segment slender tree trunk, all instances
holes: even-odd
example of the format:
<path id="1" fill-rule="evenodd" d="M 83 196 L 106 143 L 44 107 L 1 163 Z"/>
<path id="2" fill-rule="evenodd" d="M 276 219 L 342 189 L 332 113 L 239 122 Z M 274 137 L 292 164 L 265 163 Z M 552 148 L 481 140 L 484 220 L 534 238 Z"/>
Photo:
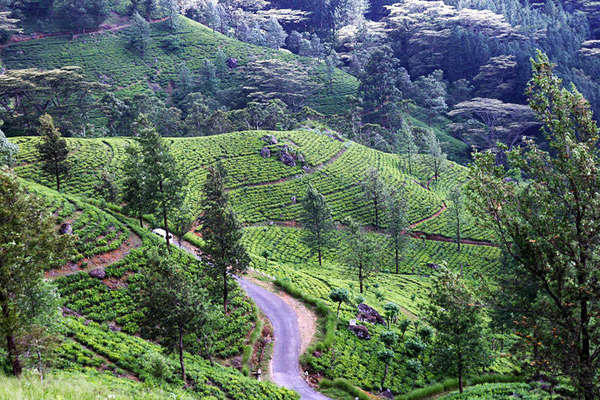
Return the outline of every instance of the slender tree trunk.
<path id="1" fill-rule="evenodd" d="M 386 380 L 389 368 L 389 364 L 387 362 L 385 365 L 384 374 L 381 383 L 381 390 L 383 390 L 385 386 L 385 380 Z"/>
<path id="2" fill-rule="evenodd" d="M 44 376 L 44 372 L 41 354 L 39 347 L 36 352 L 38 361 L 38 370 L 40 374 L 40 382 L 43 383 Z"/>
<path id="3" fill-rule="evenodd" d="M 397 236 L 395 239 L 395 262 L 396 274 L 399 274 L 399 240 Z"/>
<path id="4" fill-rule="evenodd" d="M 378 210 L 378 203 L 377 199 L 374 199 L 375 216 L 375 228 L 377 228 L 379 227 Z"/>
<path id="5" fill-rule="evenodd" d="M 178 345 L 179 353 L 179 357 L 181 372 L 181 376 L 184 383 L 184 386 L 187 386 L 186 375 L 184 360 L 183 351 L 183 327 L 179 325 L 179 340 Z"/>
<path id="6" fill-rule="evenodd" d="M 319 230 L 317 233 L 317 239 L 318 247 L 317 252 L 318 250 L 318 256 L 319 266 L 322 266 L 322 262 L 321 245 L 321 234 Z"/>
<path id="7" fill-rule="evenodd" d="M 224 310 L 225 314 L 227 314 L 228 296 L 227 274 L 227 269 L 225 266 L 223 269 L 223 278 L 224 282 L 223 291 L 223 298 Z"/>
<path id="8" fill-rule="evenodd" d="M 456 232 L 457 242 L 457 251 L 460 252 L 461 250 L 461 244 L 460 225 L 460 220 L 461 219 L 457 218 L 457 228 Z"/>
<path id="9" fill-rule="evenodd" d="M 463 371 L 462 354 L 459 353 L 458 358 L 458 377 L 459 389 L 459 393 L 463 394 Z"/>
<path id="10" fill-rule="evenodd" d="M 588 327 L 589 323 L 588 302 L 586 298 L 580 300 L 581 335 L 581 343 L 582 347 L 580 355 L 580 364 L 581 376 L 580 381 L 583 391 L 585 400 L 590 400 L 594 399 L 594 371 L 592 364 L 590 345 L 590 339 Z"/>
<path id="11" fill-rule="evenodd" d="M 359 276 L 360 292 L 362 295 L 363 291 L 363 271 L 362 262 L 359 266 Z"/>
<path id="12" fill-rule="evenodd" d="M 169 234 L 168 221 L 167 216 L 167 212 L 166 207 L 163 206 L 163 222 L 165 229 L 165 234 L 167 249 L 169 253 L 171 252 Z"/>
<path id="13" fill-rule="evenodd" d="M 13 335 L 6 335 L 7 345 L 8 357 L 11 364 L 13 373 L 17 377 L 21 376 L 22 371 L 22 367 L 18 355 Z"/>
<path id="14" fill-rule="evenodd" d="M 55 175 L 56 177 L 57 191 L 60 192 L 60 175 L 58 171 L 58 169 L 56 169 Z"/>
<path id="15" fill-rule="evenodd" d="M 142 212 L 139 212 L 139 223 L 141 228 L 143 228 L 143 216 Z"/>
<path id="16" fill-rule="evenodd" d="M 339 318 L 339 314 L 340 308 L 342 303 L 341 302 L 339 303 L 338 304 L 336 316 L 336 318 Z"/>
<path id="17" fill-rule="evenodd" d="M 162 210 L 163 218 L 163 222 L 164 226 L 166 243 L 168 252 L 170 253 L 171 252 L 169 235 L 167 212 L 167 210 L 164 198 L 163 201 Z M 164 194 L 163 184 L 162 179 L 159 184 L 159 189 L 161 194 Z"/>
<path id="18" fill-rule="evenodd" d="M 6 336 L 7 349 L 9 362 L 11 363 L 12 370 L 14 375 L 18 377 L 22 374 L 22 367 L 19 359 L 13 334 L 9 332 Z M 9 320 L 10 316 L 9 314 L 8 305 L 4 304 L 2 308 L 3 317 L 5 321 Z"/>

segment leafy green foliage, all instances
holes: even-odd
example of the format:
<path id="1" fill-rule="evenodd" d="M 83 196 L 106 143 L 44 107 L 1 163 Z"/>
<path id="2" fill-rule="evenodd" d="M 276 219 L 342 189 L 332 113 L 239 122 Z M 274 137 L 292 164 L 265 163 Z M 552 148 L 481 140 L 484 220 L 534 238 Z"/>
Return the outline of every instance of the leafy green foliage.
<path id="1" fill-rule="evenodd" d="M 47 264 L 61 259 L 67 254 L 68 238 L 58 236 L 54 229 L 53 220 L 45 210 L 41 201 L 26 192 L 16 176 L 2 168 L 0 172 L 0 183 L 2 192 L 0 214 L 0 235 L 1 239 L 0 252 L 0 306 L 2 313 L 0 319 L 0 331 L 14 375 L 21 375 L 22 369 L 16 344 L 16 340 L 34 326 L 45 308 L 39 306 L 45 302 L 52 304 L 51 300 L 39 298 L 40 294 L 49 293 L 41 289 L 43 268 Z"/>

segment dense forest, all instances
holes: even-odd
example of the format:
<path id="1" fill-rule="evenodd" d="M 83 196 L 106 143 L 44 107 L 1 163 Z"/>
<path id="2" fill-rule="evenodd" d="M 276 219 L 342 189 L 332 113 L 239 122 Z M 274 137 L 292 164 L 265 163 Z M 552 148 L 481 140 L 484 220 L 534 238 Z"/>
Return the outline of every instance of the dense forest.
<path id="1" fill-rule="evenodd" d="M 0 0 L 0 399 L 308 399 L 596 399 L 600 397 L 599 151 L 600 73 L 600 4 L 583 0 Z"/>

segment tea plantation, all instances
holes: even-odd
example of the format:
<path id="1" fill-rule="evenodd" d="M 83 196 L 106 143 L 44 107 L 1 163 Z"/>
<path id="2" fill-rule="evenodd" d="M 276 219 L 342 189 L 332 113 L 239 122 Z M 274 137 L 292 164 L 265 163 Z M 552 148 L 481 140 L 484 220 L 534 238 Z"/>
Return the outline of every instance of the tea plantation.
<path id="1" fill-rule="evenodd" d="M 384 252 L 379 264 L 380 272 L 366 281 L 364 301 L 382 313 L 387 302 L 398 304 L 400 314 L 391 328 L 400 334 L 400 320 L 411 321 L 402 335 L 403 340 L 394 345 L 396 356 L 390 367 L 392 371 L 385 384 L 396 393 L 401 394 L 436 382 L 426 368 L 415 366 L 416 361 L 410 357 L 410 341 L 421 341 L 420 305 L 426 302 L 429 277 L 440 263 L 461 271 L 466 277 L 494 276 L 500 267 L 500 249 L 492 244 L 493 236 L 467 215 L 463 222 L 463 237 L 471 240 L 471 244 L 463 243 L 459 252 L 453 240 L 453 221 L 447 208 L 450 188 L 466 183 L 467 169 L 450 161 L 435 182 L 428 167 L 427 156 L 418 154 L 410 175 L 406 158 L 374 150 L 311 130 L 283 131 L 246 131 L 206 137 L 169 139 L 170 148 L 189 183 L 186 189 L 187 202 L 195 216 L 198 215 L 206 167 L 220 161 L 229 173 L 226 183 L 232 205 L 244 225 L 243 242 L 251 256 L 253 267 L 334 312 L 337 307 L 328 297 L 333 288 L 348 289 L 351 301 L 341 306 L 340 320 L 322 324 L 319 338 L 331 337 L 328 348 L 321 348 L 318 358 L 312 354 L 304 355 L 304 367 L 312 373 L 331 379 L 343 377 L 365 390 L 377 392 L 382 376 L 381 363 L 376 356 L 382 345 L 379 340 L 362 341 L 346 329 L 349 320 L 356 318 L 356 303 L 360 300 L 357 277 L 342 262 L 348 251 L 344 223 L 349 216 L 370 227 L 369 234 Z M 113 174 L 118 185 L 121 182 L 125 148 L 135 141 L 129 138 L 67 139 L 73 168 L 72 177 L 63 184 L 64 195 L 42 186 L 53 187 L 53 181 L 43 174 L 34 149 L 38 139 L 32 137 L 11 138 L 20 148 L 15 171 L 48 200 L 59 219 L 72 222 L 77 235 L 81 235 L 80 256 L 74 257 L 75 273 L 62 273 L 54 277 L 66 307 L 81 318 L 71 317 L 65 320 L 67 336 L 72 339 L 60 348 L 64 366 L 77 369 L 81 367 L 107 368 L 121 375 L 131 375 L 142 378 L 148 373 L 140 360 L 146 351 L 159 351 L 152 345 L 129 334 L 137 334 L 140 315 L 134 299 L 140 277 L 139 273 L 146 259 L 146 248 L 159 239 L 117 212 L 119 205 L 108 204 L 94 190 L 103 171 Z M 375 228 L 372 204 L 365 199 L 360 183 L 369 167 L 375 167 L 386 184 L 404 191 L 408 200 L 408 217 L 416 237 L 409 237 L 400 258 L 399 274 L 395 273 L 393 252 L 384 227 Z M 338 225 L 332 243 L 335 243 L 324 251 L 322 268 L 315 254 L 301 241 L 305 233 L 296 224 L 302 208 L 299 203 L 309 183 L 323 193 Z M 254 306 L 236 288 L 232 311 L 219 331 L 218 357 L 226 359 L 241 353 L 255 322 Z M 246 385 L 246 378 L 228 369 L 212 369 L 201 360 L 190 356 L 192 378 L 215 384 L 197 388 L 205 396 L 229 398 L 227 381 Z M 92 279 L 86 272 L 85 257 L 126 246 L 130 237 L 142 239 L 137 247 L 105 267 L 106 280 Z M 233 398 L 261 398 L 260 396 L 286 396 L 285 392 L 258 383 Z M 488 372 L 512 374 L 514 366 L 508 356 L 497 357 Z M 302 156 L 296 166 L 286 166 L 278 156 L 283 146 Z M 382 324 L 368 328 L 374 338 L 387 330 Z M 418 359 L 418 366 L 428 366 L 429 356 L 426 351 Z M 186 236 L 193 242 L 201 240 L 194 233 Z"/>
<path id="2" fill-rule="evenodd" d="M 166 95 L 166 90 L 177 77 L 184 63 L 192 73 L 198 74 L 206 58 L 215 61 L 217 50 L 221 49 L 227 58 L 236 58 L 239 67 L 232 69 L 225 67 L 225 71 L 218 76 L 220 89 L 241 89 L 247 81 L 245 66 L 258 60 L 278 60 L 289 64 L 291 68 L 305 73 L 317 89 L 310 97 L 307 104 L 318 111 L 326 113 L 344 113 L 346 95 L 355 95 L 358 87 L 358 80 L 336 68 L 329 86 L 325 64 L 309 58 L 296 56 L 291 53 L 248 44 L 213 31 L 204 25 L 180 16 L 177 31 L 171 32 L 165 23 L 151 24 L 150 44 L 142 57 L 129 49 L 130 28 L 96 35 L 85 35 L 74 38 L 68 36 L 52 37 L 15 44 L 4 49 L 2 57 L 4 63 L 9 69 L 30 68 L 36 67 L 46 69 L 75 65 L 82 67 L 87 77 L 110 85 L 121 96 L 131 96 L 138 93 L 154 94 L 159 84 L 161 94 Z M 169 48 L 169 42 L 178 42 L 178 49 Z"/>

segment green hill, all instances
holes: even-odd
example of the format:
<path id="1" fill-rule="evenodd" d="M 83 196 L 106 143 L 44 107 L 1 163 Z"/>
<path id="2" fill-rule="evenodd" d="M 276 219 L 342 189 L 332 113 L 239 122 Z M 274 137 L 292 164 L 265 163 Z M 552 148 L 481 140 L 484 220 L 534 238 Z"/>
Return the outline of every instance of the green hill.
<path id="1" fill-rule="evenodd" d="M 350 216 L 365 224 L 374 223 L 374 213 L 370 204 L 365 200 L 359 183 L 370 167 L 375 167 L 389 186 L 404 186 L 409 203 L 409 221 L 417 224 L 443 209 L 448 189 L 466 180 L 467 169 L 451 161 L 437 182 L 432 182 L 428 190 L 427 183 L 432 174 L 426 165 L 427 156 L 420 155 L 414 165 L 412 175 L 408 173 L 407 160 L 397 155 L 377 151 L 350 141 L 344 142 L 317 132 L 304 131 L 246 131 L 206 137 L 170 139 L 171 148 L 189 180 L 188 201 L 194 212 L 198 212 L 202 186 L 206 175 L 204 167 L 219 160 L 223 163 L 228 173 L 227 185 L 233 206 L 241 220 L 247 225 L 270 221 L 292 221 L 298 217 L 301 208 L 298 202 L 304 195 L 308 182 L 314 185 L 326 198 L 336 220 L 342 222 Z M 96 197 L 93 188 L 100 180 L 99 173 L 104 170 L 114 174 L 118 181 L 126 147 L 133 140 L 126 138 L 80 139 L 66 138 L 71 151 L 70 158 L 73 166 L 72 177 L 64 184 L 67 193 Z M 35 137 L 19 137 L 10 139 L 20 146 L 16 171 L 22 176 L 48 186 L 53 185 L 42 173 L 36 158 L 35 144 L 40 140 Z M 452 235 L 451 223 L 442 211 L 441 217 L 419 223 L 419 231 Z M 278 159 L 277 155 L 283 145 L 302 154 L 305 162 L 292 167 L 286 165 Z M 489 239 L 489 232 L 482 232 L 471 220 L 466 224 L 464 236 L 474 239 Z M 267 134 L 277 138 L 278 144 L 269 144 L 263 139 Z M 269 147 L 271 156 L 264 159 L 260 154 L 262 147 Z"/>
<path id="2" fill-rule="evenodd" d="M 160 238 L 123 216 L 105 211 L 74 196 L 64 195 L 34 183 L 23 180 L 25 187 L 46 202 L 49 210 L 56 216 L 59 224 L 70 223 L 76 238 L 77 253 L 70 259 L 47 267 L 46 277 L 54 282 L 60 295 L 63 317 L 58 323 L 61 340 L 51 357 L 53 367 L 70 372 L 83 372 L 99 377 L 101 381 L 114 376 L 125 378 L 124 383 L 114 380 L 114 391 L 106 390 L 106 395 L 124 396 L 134 391 L 147 392 L 147 398 L 163 398 L 164 394 L 160 391 L 155 392 L 135 382 L 141 382 L 179 393 L 182 383 L 177 371 L 179 363 L 174 355 L 166 355 L 160 346 L 138 337 L 141 311 L 137 305 L 137 294 L 143 279 L 141 267 L 146 264 L 150 248 L 162 243 Z M 186 372 L 194 387 L 188 398 L 241 399 L 253 400 L 280 399 L 294 399 L 295 395 L 284 389 L 246 377 L 237 370 L 217 364 L 213 365 L 199 356 L 186 354 Z M 220 320 L 213 355 L 227 365 L 231 359 L 240 356 L 249 342 L 248 335 L 257 325 L 255 307 L 235 284 L 229 313 Z M 77 394 L 76 386 L 67 385 L 61 393 L 51 380 L 47 390 L 68 398 Z M 96 268 L 102 268 L 106 274 L 102 280 L 87 273 Z M 97 391 L 93 380 L 83 388 L 82 396 Z M 18 394 L 21 389 L 15 382 L 7 382 Z M 31 398 L 42 398 L 34 394 L 40 388 L 32 388 Z M 210 289 L 210 280 L 204 283 Z"/>
<path id="3" fill-rule="evenodd" d="M 172 33 L 164 22 L 151 24 L 151 39 L 149 47 L 142 57 L 129 49 L 130 28 L 115 31 L 89 35 L 51 37 L 14 44 L 2 50 L 2 59 L 8 69 L 33 68 L 49 69 L 70 65 L 81 66 L 87 78 L 109 84 L 119 95 L 130 96 L 136 93 L 155 94 L 160 97 L 168 96 L 183 64 L 196 74 L 200 72 L 205 59 L 215 61 L 218 49 L 222 50 L 226 57 L 237 58 L 238 67 L 218 73 L 220 89 L 241 90 L 248 82 L 249 71 L 248 67 L 260 60 L 278 60 L 285 63 L 315 85 L 318 90 L 306 101 L 308 105 L 323 113 L 343 113 L 345 105 L 345 96 L 357 94 L 358 82 L 354 77 L 336 69 L 329 86 L 325 64 L 310 58 L 300 57 L 287 52 L 251 45 L 223 35 L 185 17 L 180 17 L 177 31 Z M 178 43 L 175 49 L 170 43 Z"/>
<path id="4" fill-rule="evenodd" d="M 460 252 L 452 241 L 453 227 L 446 200 L 449 190 L 467 180 L 467 168 L 450 162 L 436 181 L 432 181 L 427 156 L 419 154 L 409 174 L 407 160 L 397 155 L 380 152 L 349 141 L 343 141 L 315 131 L 301 130 L 284 132 L 248 131 L 206 137 L 169 139 L 171 150 L 189 180 L 187 203 L 197 216 L 207 166 L 221 160 L 229 175 L 226 183 L 233 207 L 244 224 L 244 243 L 250 253 L 254 269 L 271 276 L 335 310 L 336 306 L 328 298 L 333 288 L 347 288 L 353 300 L 359 295 L 357 280 L 341 261 L 348 250 L 345 243 L 347 234 L 342 225 L 335 234 L 334 245 L 324 253 L 322 268 L 318 265 L 316 257 L 302 242 L 303 232 L 296 224 L 301 208 L 299 204 L 309 182 L 324 194 L 339 224 L 350 216 L 370 227 L 370 234 L 384 251 L 378 275 L 368 281 L 364 295 L 366 302 L 382 312 L 385 304 L 391 301 L 401 306 L 403 318 L 418 319 L 421 304 L 427 301 L 426 294 L 433 265 L 446 263 L 450 268 L 462 270 L 467 276 L 493 276 L 500 266 L 500 250 L 489 242 L 492 234 L 480 228 L 472 218 L 466 218 L 463 234 L 470 242 L 463 244 Z M 378 341 L 360 341 L 341 322 L 334 334 L 334 345 L 317 358 L 310 356 L 306 361 L 310 369 L 329 378 L 344 377 L 366 390 L 376 391 L 379 385 Z M 102 170 L 114 174 L 118 184 L 126 147 L 133 138 L 79 139 L 67 138 L 73 167 L 72 176 L 64 185 L 64 191 L 106 206 L 94 191 Z M 373 228 L 374 215 L 371 204 L 365 200 L 360 183 L 370 167 L 376 167 L 387 185 L 404 188 L 408 201 L 408 214 L 414 234 L 401 254 L 399 274 L 394 273 L 393 251 L 383 229 Z M 134 307 L 126 306 L 131 296 L 125 289 L 120 294 L 82 273 L 58 279 L 63 297 L 75 309 L 98 323 L 106 323 L 114 320 L 128 323 L 129 332 L 136 332 Z M 23 177 L 51 187 L 53 182 L 43 175 L 36 159 L 35 145 L 39 139 L 35 137 L 11 138 L 20 146 L 16 172 Z M 391 366 L 397 373 L 390 377 L 390 387 L 398 394 L 428 383 L 424 379 L 413 380 L 404 359 L 398 359 Z M 136 260 L 136 250 L 126 259 L 106 269 L 118 279 L 134 272 L 143 259 Z M 305 160 L 294 166 L 287 166 L 277 157 L 284 146 Z M 343 320 L 355 318 L 355 303 L 343 304 L 341 313 Z M 241 311 L 234 320 L 241 331 L 250 330 L 249 321 Z M 511 364 L 499 358 L 492 369 L 499 372 L 511 372 Z M 225 348 L 242 348 L 244 338 L 228 339 L 223 338 Z M 371 335 L 377 335 L 387 328 L 373 325 Z M 192 242 L 202 241 L 190 232 L 186 238 Z M 89 292 L 96 300 L 88 305 Z M 406 335 L 417 335 L 412 327 Z M 270 157 L 265 157 L 265 147 L 269 149 Z M 247 307 L 241 301 L 239 309 Z"/>

